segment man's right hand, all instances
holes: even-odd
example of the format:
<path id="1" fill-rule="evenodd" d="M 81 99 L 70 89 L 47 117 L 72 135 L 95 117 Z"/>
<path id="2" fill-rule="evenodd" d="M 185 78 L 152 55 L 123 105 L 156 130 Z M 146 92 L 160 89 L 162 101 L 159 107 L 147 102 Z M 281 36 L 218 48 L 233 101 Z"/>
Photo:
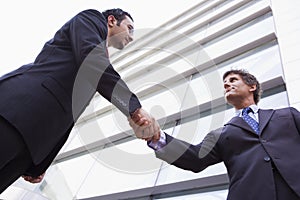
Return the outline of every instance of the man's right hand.
<path id="1" fill-rule="evenodd" d="M 151 141 L 149 140 L 155 141 L 159 140 L 160 136 L 160 127 L 158 123 L 153 116 L 152 116 L 142 108 L 138 108 L 133 114 L 131 118 L 128 118 L 129 123 L 130 125 L 133 129 L 137 138 L 139 138 L 143 139 L 147 141 Z"/>

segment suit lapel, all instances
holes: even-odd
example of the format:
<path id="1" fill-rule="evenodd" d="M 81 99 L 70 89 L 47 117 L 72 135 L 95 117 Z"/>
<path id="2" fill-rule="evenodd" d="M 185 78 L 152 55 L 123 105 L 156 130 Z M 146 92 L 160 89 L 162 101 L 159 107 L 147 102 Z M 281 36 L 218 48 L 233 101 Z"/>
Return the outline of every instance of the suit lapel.
<path id="1" fill-rule="evenodd" d="M 229 124 L 235 126 L 239 127 L 245 130 L 249 131 L 254 134 L 257 135 L 253 129 L 240 117 L 236 116 L 237 117 L 234 117 L 227 123 L 225 125 Z"/>
<path id="2" fill-rule="evenodd" d="M 258 113 L 259 121 L 259 125 L 260 135 L 263 131 L 263 130 L 266 126 L 274 112 L 274 110 L 265 110 L 259 109 Z M 249 131 L 254 134 L 257 135 L 253 129 L 240 117 L 236 116 L 237 117 L 234 117 L 227 123 L 225 125 L 229 124 L 235 126 L 239 127 L 245 130 Z"/>
<path id="3" fill-rule="evenodd" d="M 262 133 L 264 128 L 265 128 L 270 119 L 274 112 L 274 110 L 265 110 L 259 109 L 258 113 L 259 121 L 259 125 L 260 133 Z"/>

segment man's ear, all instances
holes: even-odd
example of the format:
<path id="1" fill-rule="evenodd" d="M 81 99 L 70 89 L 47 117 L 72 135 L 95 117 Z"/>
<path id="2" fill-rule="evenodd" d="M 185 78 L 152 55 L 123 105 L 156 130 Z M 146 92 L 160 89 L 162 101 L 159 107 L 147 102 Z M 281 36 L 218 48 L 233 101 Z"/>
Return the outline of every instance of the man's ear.
<path id="1" fill-rule="evenodd" d="M 112 15 L 109 15 L 107 19 L 107 23 L 109 27 L 113 27 L 116 23 L 117 22 L 116 18 Z"/>
<path id="2" fill-rule="evenodd" d="M 256 90 L 256 85 L 255 84 L 250 86 L 250 91 L 253 92 Z"/>

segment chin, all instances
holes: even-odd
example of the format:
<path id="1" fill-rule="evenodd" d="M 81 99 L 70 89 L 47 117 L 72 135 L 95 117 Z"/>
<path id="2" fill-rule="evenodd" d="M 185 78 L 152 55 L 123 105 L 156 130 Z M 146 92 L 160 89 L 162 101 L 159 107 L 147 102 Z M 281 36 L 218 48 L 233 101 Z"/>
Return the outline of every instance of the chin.
<path id="1" fill-rule="evenodd" d="M 113 47 L 119 50 L 125 49 L 123 48 L 126 47 L 122 44 L 118 44 L 120 45 L 116 45 Z"/>
<path id="2" fill-rule="evenodd" d="M 224 97 L 226 102 L 229 103 L 232 101 L 232 97 L 229 95 L 225 95 L 225 97 Z"/>
<path id="3" fill-rule="evenodd" d="M 116 49 L 120 50 L 124 49 L 124 47 L 126 46 L 122 46 Z"/>

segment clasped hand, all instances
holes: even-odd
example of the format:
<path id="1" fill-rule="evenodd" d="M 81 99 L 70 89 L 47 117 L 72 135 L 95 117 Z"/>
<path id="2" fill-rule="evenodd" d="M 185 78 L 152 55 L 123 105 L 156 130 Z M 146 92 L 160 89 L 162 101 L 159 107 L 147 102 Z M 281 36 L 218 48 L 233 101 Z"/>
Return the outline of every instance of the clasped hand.
<path id="1" fill-rule="evenodd" d="M 141 108 L 134 112 L 131 118 L 128 118 L 129 123 L 132 128 L 134 131 L 137 138 L 143 139 L 147 141 L 158 141 L 160 137 L 160 127 L 158 123 L 155 119 L 155 118 L 151 116 L 151 115 Z"/>

